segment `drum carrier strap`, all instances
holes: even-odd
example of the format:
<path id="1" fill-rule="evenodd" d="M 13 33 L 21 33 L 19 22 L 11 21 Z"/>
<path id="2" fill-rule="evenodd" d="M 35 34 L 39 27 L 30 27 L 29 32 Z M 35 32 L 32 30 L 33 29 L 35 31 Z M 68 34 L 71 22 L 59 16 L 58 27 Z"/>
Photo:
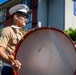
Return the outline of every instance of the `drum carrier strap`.
<path id="1" fill-rule="evenodd" d="M 11 27 L 11 28 L 14 32 L 16 34 L 17 40 L 16 38 L 18 44 L 19 40 L 18 38 L 16 29 Z"/>

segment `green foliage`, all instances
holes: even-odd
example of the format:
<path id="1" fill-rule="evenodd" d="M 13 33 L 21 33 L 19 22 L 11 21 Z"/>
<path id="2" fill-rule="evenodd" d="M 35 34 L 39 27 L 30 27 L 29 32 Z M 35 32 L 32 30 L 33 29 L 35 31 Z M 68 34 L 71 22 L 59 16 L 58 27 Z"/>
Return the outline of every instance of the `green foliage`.
<path id="1" fill-rule="evenodd" d="M 76 29 L 74 29 L 70 27 L 66 30 L 65 29 L 65 33 L 69 35 L 72 40 L 76 43 Z"/>

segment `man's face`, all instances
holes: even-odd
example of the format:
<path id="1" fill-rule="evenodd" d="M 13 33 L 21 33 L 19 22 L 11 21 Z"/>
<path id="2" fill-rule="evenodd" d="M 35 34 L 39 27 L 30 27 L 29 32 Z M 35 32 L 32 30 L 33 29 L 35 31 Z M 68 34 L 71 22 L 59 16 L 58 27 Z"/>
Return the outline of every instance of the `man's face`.
<path id="1" fill-rule="evenodd" d="M 17 25 L 22 28 L 25 26 L 26 26 L 26 24 L 27 20 L 25 15 L 23 14 L 19 14 L 17 15 L 16 13 L 15 21 L 16 25 Z"/>

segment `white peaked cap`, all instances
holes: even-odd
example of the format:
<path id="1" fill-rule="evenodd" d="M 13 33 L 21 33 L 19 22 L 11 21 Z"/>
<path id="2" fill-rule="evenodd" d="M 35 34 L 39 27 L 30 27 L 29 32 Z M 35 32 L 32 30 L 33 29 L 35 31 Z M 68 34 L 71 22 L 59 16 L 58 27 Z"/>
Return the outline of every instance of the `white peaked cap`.
<path id="1" fill-rule="evenodd" d="M 24 4 L 18 4 L 14 6 L 9 9 L 9 13 L 12 15 L 14 13 L 15 13 L 19 11 L 20 12 L 24 12 L 22 13 L 28 14 L 32 12 L 33 11 L 29 10 L 28 6 Z"/>

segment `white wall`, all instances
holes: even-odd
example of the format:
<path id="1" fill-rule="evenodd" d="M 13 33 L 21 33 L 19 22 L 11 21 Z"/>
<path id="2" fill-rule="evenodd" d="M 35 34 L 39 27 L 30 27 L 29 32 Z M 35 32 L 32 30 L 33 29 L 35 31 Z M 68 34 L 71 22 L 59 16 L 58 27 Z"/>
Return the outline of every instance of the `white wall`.
<path id="1" fill-rule="evenodd" d="M 76 28 L 76 16 L 74 14 L 74 1 L 72 0 L 65 0 L 65 29 L 68 29 L 69 27 Z"/>
<path id="2" fill-rule="evenodd" d="M 74 14 L 74 0 L 38 0 L 38 19 L 37 19 L 39 23 L 40 21 L 41 26 L 49 26 L 57 28 L 62 30 L 67 29 L 70 27 L 75 28 L 76 28 L 76 16 Z"/>

